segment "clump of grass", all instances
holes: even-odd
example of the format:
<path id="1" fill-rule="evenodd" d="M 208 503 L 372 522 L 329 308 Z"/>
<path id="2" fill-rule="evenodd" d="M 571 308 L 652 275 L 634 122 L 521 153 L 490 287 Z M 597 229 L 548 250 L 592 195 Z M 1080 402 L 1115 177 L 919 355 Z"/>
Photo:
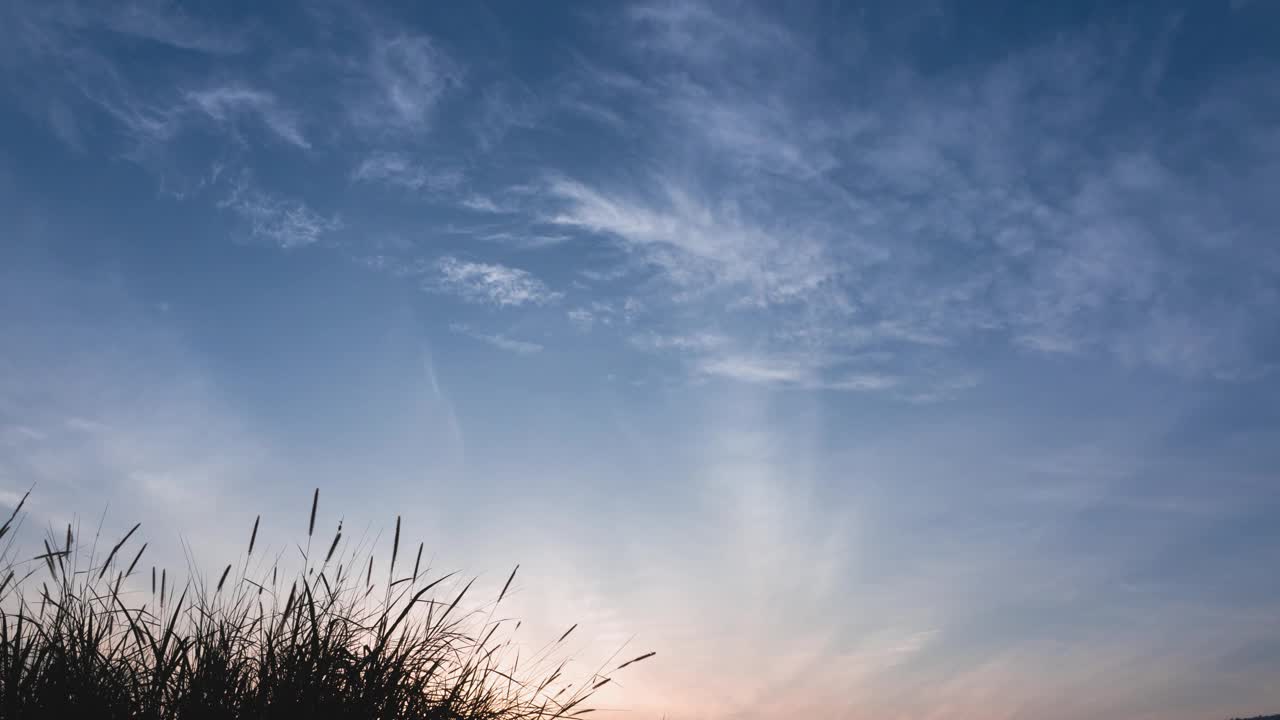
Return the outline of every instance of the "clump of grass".
<path id="1" fill-rule="evenodd" d="M 179 588 L 166 571 L 151 567 L 149 585 L 140 567 L 147 545 L 131 550 L 136 525 L 97 562 L 97 538 L 86 553 L 72 531 L 45 539 L 42 553 L 22 560 L 14 556 L 14 533 L 26 496 L 0 528 L 0 540 L 9 539 L 0 551 L 0 717 L 12 719 L 81 717 L 162 720 L 291 718 L 296 717 L 373 720 L 535 720 L 575 717 L 591 711 L 584 703 L 611 679 L 599 671 L 577 683 L 565 683 L 565 662 L 554 659 L 568 634 L 523 661 L 510 639 L 499 639 L 499 628 L 512 622 L 493 616 L 510 589 L 519 566 L 508 577 L 496 601 L 479 610 L 462 610 L 472 583 L 439 597 L 452 575 L 435 575 L 421 566 L 422 544 L 411 569 L 401 562 L 400 522 L 397 518 L 386 579 L 374 581 L 372 552 L 366 564 L 356 549 L 344 553 L 341 522 L 322 559 L 311 555 L 319 491 L 312 498 L 306 547 L 299 546 L 300 568 L 284 580 L 279 556 L 254 555 L 260 523 L 255 519 L 243 562 L 220 569 L 216 584 L 188 583 Z M 649 653 L 614 667 L 619 669 L 653 655 Z"/>

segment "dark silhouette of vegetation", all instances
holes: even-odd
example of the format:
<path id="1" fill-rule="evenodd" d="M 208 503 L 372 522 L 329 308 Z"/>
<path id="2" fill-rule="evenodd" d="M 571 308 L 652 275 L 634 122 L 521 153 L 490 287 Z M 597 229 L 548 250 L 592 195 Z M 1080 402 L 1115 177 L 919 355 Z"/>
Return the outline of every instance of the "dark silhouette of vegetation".
<path id="1" fill-rule="evenodd" d="M 26 496 L 0 528 L 0 587 L 0 719 L 77 718 L 175 720 L 287 718 L 417 720 L 547 720 L 589 713 L 584 703 L 611 679 L 601 671 L 578 683 L 565 683 L 565 662 L 555 660 L 567 634 L 541 651 L 523 659 L 509 639 L 498 640 L 499 627 L 519 624 L 494 618 L 494 610 L 507 594 L 518 569 L 512 571 L 496 601 L 479 610 L 462 610 L 471 582 L 449 596 L 436 598 L 452 575 L 434 576 L 422 564 L 422 544 L 412 559 L 402 555 L 398 517 L 385 581 L 373 580 L 373 558 L 344 553 L 341 524 L 322 557 L 310 553 L 319 491 L 312 500 L 306 548 L 299 547 L 302 567 L 286 579 L 279 560 L 257 556 L 262 571 L 250 577 L 259 525 L 254 522 L 243 563 L 220 570 L 216 586 L 188 583 L 179 589 L 164 570 L 151 569 L 149 581 L 139 567 L 147 546 L 130 546 L 138 525 L 96 560 L 97 541 L 85 552 L 71 530 L 45 540 L 42 553 L 23 560 L 13 557 L 15 531 Z M 607 669 L 616 671 L 653 655 L 649 653 Z"/>

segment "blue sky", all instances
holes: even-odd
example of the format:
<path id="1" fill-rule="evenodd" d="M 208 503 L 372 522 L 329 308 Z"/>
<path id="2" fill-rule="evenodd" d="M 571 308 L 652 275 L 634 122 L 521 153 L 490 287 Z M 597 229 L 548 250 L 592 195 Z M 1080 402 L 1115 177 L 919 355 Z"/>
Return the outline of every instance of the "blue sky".
<path id="1" fill-rule="evenodd" d="M 0 7 L 0 504 L 35 484 L 32 528 L 107 513 L 112 528 L 140 520 L 156 547 L 182 536 L 213 567 L 235 554 L 258 511 L 281 543 L 295 537 L 311 487 L 322 486 L 326 519 L 384 528 L 398 512 L 448 566 L 499 582 L 517 561 L 525 567 L 516 601 L 536 642 L 582 620 L 585 658 L 628 641 L 660 653 L 607 698 L 638 718 L 1214 718 L 1277 711 L 1280 664 L 1280 375 L 1280 52 L 1276 3 L 679 3 L 269 4 L 7 2 Z"/>

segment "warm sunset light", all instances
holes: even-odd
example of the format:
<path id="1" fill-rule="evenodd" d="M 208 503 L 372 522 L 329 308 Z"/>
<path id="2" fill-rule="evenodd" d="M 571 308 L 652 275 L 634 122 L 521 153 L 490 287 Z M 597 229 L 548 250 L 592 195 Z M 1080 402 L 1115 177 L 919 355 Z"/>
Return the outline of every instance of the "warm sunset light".
<path id="1" fill-rule="evenodd" d="M 1254 0 L 1139 2 L 368 1 L 0 0 L 0 718 L 460 720 L 1225 720 L 1280 713 L 1280 1 Z"/>

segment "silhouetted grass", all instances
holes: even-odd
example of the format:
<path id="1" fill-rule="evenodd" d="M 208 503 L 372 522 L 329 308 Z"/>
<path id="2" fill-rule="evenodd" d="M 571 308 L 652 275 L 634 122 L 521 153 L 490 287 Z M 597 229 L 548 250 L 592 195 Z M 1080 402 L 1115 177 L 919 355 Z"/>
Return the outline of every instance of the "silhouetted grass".
<path id="1" fill-rule="evenodd" d="M 525 720 L 574 717 L 591 711 L 583 704 L 610 679 L 598 673 L 576 684 L 565 683 L 564 664 L 553 659 L 567 636 L 523 661 L 509 640 L 496 640 L 499 628 L 512 622 L 493 618 L 494 610 L 510 590 L 515 570 L 486 612 L 461 610 L 472 583 L 449 596 L 436 597 L 451 575 L 435 576 L 421 566 L 421 544 L 411 565 L 402 559 L 398 517 L 386 580 L 373 580 L 373 558 L 344 553 L 341 523 L 321 559 L 310 554 L 319 491 L 312 499 L 307 543 L 299 547 L 300 569 L 285 580 L 279 557 L 258 562 L 256 577 L 249 577 L 259 527 L 254 522 L 243 563 L 221 569 L 214 587 L 189 582 L 179 589 L 165 570 L 138 571 L 147 546 L 130 546 L 137 525 L 98 559 L 97 538 L 85 552 L 68 526 L 65 536 L 46 539 L 41 553 L 27 559 L 14 557 L 14 532 L 26 496 L 0 528 L 0 539 L 9 538 L 0 553 L 0 718 L 140 718 L 159 720 L 274 718 L 325 718 L 431 720 Z M 612 668 L 617 670 L 649 657 L 650 653 Z"/>

